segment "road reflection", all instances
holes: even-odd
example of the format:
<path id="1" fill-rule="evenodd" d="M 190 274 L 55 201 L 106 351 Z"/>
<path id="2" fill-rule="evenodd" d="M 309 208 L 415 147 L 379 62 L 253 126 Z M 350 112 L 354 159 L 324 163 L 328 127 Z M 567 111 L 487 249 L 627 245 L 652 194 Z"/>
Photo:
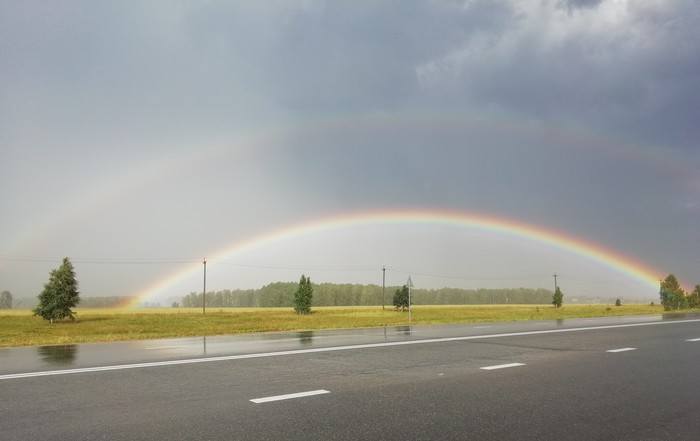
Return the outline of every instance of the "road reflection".
<path id="1" fill-rule="evenodd" d="M 72 365 L 75 361 L 78 351 L 78 345 L 57 345 L 53 346 L 41 346 L 36 348 L 41 359 L 46 363 L 52 365 Z"/>
<path id="2" fill-rule="evenodd" d="M 671 320 L 692 319 L 696 319 L 700 318 L 700 313 L 694 312 L 665 312 L 661 314 L 663 320 Z"/>
<path id="3" fill-rule="evenodd" d="M 412 334 L 413 330 L 411 326 L 396 326 L 398 327 L 394 327 L 396 335 L 402 335 L 409 336 Z"/>
<path id="4" fill-rule="evenodd" d="M 423 326 L 391 326 L 380 329 L 374 328 L 334 330 L 294 331 L 283 333 L 272 333 L 148 340 L 128 342 L 9 348 L 0 348 L 0 375 L 65 368 L 74 368 L 144 363 L 202 357 L 231 356 L 260 353 L 294 351 L 301 349 L 374 344 L 381 342 L 398 342 L 402 341 L 475 336 L 536 330 L 557 329 L 597 326 L 627 326 L 665 321 L 700 320 L 700 313 L 681 312 L 658 315 L 627 317 L 606 317 L 525 322 Z"/>
<path id="5" fill-rule="evenodd" d="M 300 344 L 305 345 L 311 344 L 313 341 L 314 335 L 314 331 L 302 331 L 297 333 L 297 337 L 299 340 Z"/>

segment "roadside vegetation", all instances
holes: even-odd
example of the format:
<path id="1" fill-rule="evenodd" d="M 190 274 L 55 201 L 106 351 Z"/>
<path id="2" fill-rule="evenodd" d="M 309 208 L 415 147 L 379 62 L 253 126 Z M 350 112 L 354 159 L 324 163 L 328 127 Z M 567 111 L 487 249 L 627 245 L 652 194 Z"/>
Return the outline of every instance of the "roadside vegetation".
<path id="1" fill-rule="evenodd" d="M 310 314 L 297 314 L 292 307 L 280 308 L 224 308 L 209 310 L 203 316 L 201 308 L 121 309 L 88 309 L 76 308 L 73 321 L 59 321 L 51 324 L 36 316 L 29 310 L 0 310 L 0 347 L 35 346 L 95 342 L 109 342 L 148 339 L 209 336 L 267 332 L 276 332 L 408 325 L 408 314 L 389 306 L 384 309 L 380 306 L 362 306 L 358 307 L 315 307 Z M 610 305 L 567 305 L 557 308 L 550 304 L 537 305 L 460 305 L 446 306 L 412 305 L 412 325 L 418 325 L 516 321 L 656 314 L 663 313 L 663 305 L 643 305 L 627 304 L 617 307 Z"/>
<path id="2" fill-rule="evenodd" d="M 564 305 L 562 291 L 556 287 L 551 304 L 532 304 L 534 299 L 545 298 L 552 293 L 545 290 L 459 290 L 451 289 L 415 291 L 416 296 L 410 300 L 410 286 L 396 288 L 393 298 L 393 306 L 376 306 L 379 299 L 384 304 L 384 289 L 373 285 L 312 285 L 310 278 L 302 275 L 298 285 L 280 283 L 270 285 L 249 295 L 233 291 L 215 293 L 213 303 L 207 293 L 207 313 L 200 309 L 204 295 L 193 293 L 183 299 L 183 308 L 176 301 L 171 308 L 125 309 L 100 309 L 76 308 L 80 300 L 75 273 L 69 259 L 65 258 L 61 266 L 50 273 L 50 277 L 39 297 L 39 304 L 35 310 L 0 309 L 0 347 L 48 345 L 239 334 L 409 325 L 407 312 L 412 315 L 411 325 L 447 324 L 482 322 L 498 322 L 654 314 L 700 307 L 700 284 L 690 293 L 684 292 L 673 274 L 669 275 L 660 285 L 660 305 L 623 304 L 617 299 L 614 307 L 598 304 L 580 304 Z M 222 305 L 242 298 L 254 304 L 281 303 L 278 307 L 227 308 Z M 4 291 L 0 297 L 3 306 L 13 306 L 11 293 Z M 323 306 L 332 301 L 335 305 L 353 302 L 352 306 Z M 497 303 L 502 295 L 506 305 Z M 449 300 L 458 301 L 446 305 Z M 470 301 L 478 304 L 463 304 Z"/>

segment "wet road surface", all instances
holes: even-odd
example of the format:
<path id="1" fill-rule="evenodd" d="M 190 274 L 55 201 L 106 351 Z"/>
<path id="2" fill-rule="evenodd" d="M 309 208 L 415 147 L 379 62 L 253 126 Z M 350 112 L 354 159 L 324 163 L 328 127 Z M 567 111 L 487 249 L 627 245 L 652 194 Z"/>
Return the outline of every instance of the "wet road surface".
<path id="1" fill-rule="evenodd" d="M 59 439 L 170 440 L 188 439 L 235 440 L 377 440 L 524 440 L 697 440 L 700 427 L 700 317 L 696 316 L 658 316 L 334 331 L 152 341 L 133 343 L 81 345 L 72 350 L 51 352 L 37 348 L 5 349 L 0 357 L 0 413 L 3 417 L 3 440 Z M 11 377 L 34 372 L 72 372 L 34 377 Z M 122 365 L 129 367 L 106 371 L 78 370 Z M 154 363 L 145 367 L 133 367 L 140 363 Z"/>
<path id="2" fill-rule="evenodd" d="M 258 334 L 153 340 L 123 342 L 11 348 L 0 348 L 0 375 L 42 371 L 128 364 L 181 359 L 299 350 L 304 349 L 443 338 L 497 334 L 530 330 L 569 329 L 584 326 L 601 326 L 625 323 L 648 323 L 670 319 L 656 315 L 650 316 L 576 319 L 527 322 L 486 323 L 459 325 L 396 327 Z"/>

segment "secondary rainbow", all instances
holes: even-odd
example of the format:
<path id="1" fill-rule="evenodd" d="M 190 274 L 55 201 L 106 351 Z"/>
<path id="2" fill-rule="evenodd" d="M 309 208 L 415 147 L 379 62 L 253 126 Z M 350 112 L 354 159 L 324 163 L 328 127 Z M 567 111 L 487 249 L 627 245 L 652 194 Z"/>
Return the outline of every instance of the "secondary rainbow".
<path id="1" fill-rule="evenodd" d="M 418 224 L 454 226 L 474 229 L 522 238 L 563 250 L 596 262 L 639 282 L 653 290 L 657 289 L 660 272 L 632 258 L 588 241 L 560 232 L 513 220 L 488 215 L 442 210 L 393 210 L 381 212 L 354 212 L 322 218 L 300 223 L 266 233 L 246 241 L 235 243 L 207 257 L 209 262 L 228 260 L 249 251 L 284 240 L 305 235 L 366 225 Z M 193 264 L 185 269 L 171 274 L 146 289 L 128 305 L 132 307 L 152 299 L 166 292 L 168 288 L 187 278 L 192 277 L 201 272 L 201 264 Z"/>
<path id="2" fill-rule="evenodd" d="M 637 144 L 598 133 L 589 133 L 575 127 L 549 124 L 501 115 L 444 113 L 424 113 L 412 111 L 393 114 L 350 115 L 332 115 L 327 117 L 256 127 L 227 141 L 190 149 L 183 149 L 126 171 L 122 174 L 89 186 L 61 203 L 59 209 L 50 216 L 23 223 L 20 230 L 6 232 L 0 241 L 7 254 L 26 254 L 23 250 L 41 243 L 45 238 L 62 225 L 74 222 L 85 214 L 118 198 L 128 199 L 129 195 L 149 186 L 166 176 L 175 176 L 187 173 L 188 168 L 195 164 L 213 162 L 232 154 L 248 155 L 258 151 L 267 151 L 277 148 L 285 148 L 290 140 L 302 141 L 307 138 L 339 134 L 359 127 L 386 130 L 396 130 L 399 134 L 412 127 L 458 128 L 496 134 L 507 133 L 516 137 L 544 139 L 554 144 L 571 149 L 597 150 L 609 157 L 635 162 L 655 173 L 662 172 L 674 177 L 685 176 L 690 180 L 696 179 L 698 169 L 686 158 L 672 155 L 672 151 Z"/>

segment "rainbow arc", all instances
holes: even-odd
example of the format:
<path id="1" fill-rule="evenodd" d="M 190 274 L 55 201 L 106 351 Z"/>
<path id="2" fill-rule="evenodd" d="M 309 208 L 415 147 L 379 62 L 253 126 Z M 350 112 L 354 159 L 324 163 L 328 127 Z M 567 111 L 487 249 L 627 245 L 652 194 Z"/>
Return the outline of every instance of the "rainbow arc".
<path id="1" fill-rule="evenodd" d="M 347 213 L 318 219 L 289 226 L 269 232 L 245 241 L 235 243 L 207 256 L 207 262 L 225 261 L 233 259 L 247 252 L 293 238 L 330 231 L 338 231 L 360 226 L 387 225 L 425 225 L 459 227 L 479 230 L 507 236 L 521 238 L 568 252 L 593 261 L 642 284 L 653 291 L 657 289 L 660 272 L 641 262 L 595 243 L 563 233 L 514 220 L 487 215 L 443 210 L 398 210 Z M 193 264 L 180 271 L 169 274 L 140 293 L 129 306 L 133 306 L 150 301 L 166 292 L 170 287 L 187 278 L 197 275 L 202 269 L 200 264 Z"/>

